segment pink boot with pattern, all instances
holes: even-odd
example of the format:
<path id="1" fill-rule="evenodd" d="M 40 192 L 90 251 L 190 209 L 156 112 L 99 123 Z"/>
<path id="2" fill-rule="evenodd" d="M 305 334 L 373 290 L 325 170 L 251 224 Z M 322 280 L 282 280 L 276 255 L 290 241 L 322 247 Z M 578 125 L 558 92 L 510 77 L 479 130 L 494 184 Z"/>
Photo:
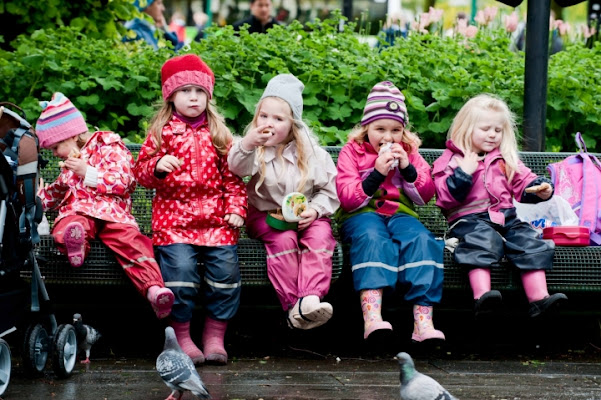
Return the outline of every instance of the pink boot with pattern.
<path id="1" fill-rule="evenodd" d="M 78 222 L 72 222 L 67 225 L 64 232 L 64 241 L 67 253 L 67 257 L 72 267 L 79 267 L 84 263 L 85 257 L 85 245 L 86 243 L 84 226 Z"/>

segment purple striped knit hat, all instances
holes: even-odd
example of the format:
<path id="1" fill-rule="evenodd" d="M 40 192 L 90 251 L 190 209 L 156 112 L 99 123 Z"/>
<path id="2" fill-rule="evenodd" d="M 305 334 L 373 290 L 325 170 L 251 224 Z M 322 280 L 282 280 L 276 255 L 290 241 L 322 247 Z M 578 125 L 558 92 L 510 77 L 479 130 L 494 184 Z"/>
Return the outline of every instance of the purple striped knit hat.
<path id="1" fill-rule="evenodd" d="M 36 124 L 36 133 L 39 139 L 40 148 L 48 148 L 59 142 L 86 132 L 88 132 L 88 128 L 82 115 L 78 109 L 73 105 L 71 101 L 60 92 L 54 93 L 50 102 L 41 100 L 40 105 L 43 110 Z"/>
<path id="2" fill-rule="evenodd" d="M 361 121 L 362 126 L 367 125 L 379 119 L 393 119 L 399 121 L 405 126 L 408 124 L 408 115 L 405 103 L 405 98 L 401 91 L 390 81 L 383 81 L 374 86 L 368 96 Z"/>

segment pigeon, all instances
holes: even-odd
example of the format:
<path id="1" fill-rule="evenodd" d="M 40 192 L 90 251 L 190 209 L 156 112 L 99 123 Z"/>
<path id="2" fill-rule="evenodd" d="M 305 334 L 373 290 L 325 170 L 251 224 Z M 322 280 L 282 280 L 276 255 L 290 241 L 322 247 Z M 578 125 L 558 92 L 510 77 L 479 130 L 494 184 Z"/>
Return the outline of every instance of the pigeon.
<path id="1" fill-rule="evenodd" d="M 402 352 L 396 355 L 400 368 L 400 394 L 401 400 L 458 400 L 453 396 L 433 378 L 416 371 L 413 360 L 409 354 Z"/>
<path id="2" fill-rule="evenodd" d="M 189 391 L 199 398 L 204 399 L 209 399 L 211 397 L 200 377 L 191 358 L 183 352 L 177 341 L 173 327 L 167 327 L 165 330 L 165 341 L 163 350 L 156 360 L 156 369 L 164 383 L 173 391 L 166 400 L 177 400 L 181 399 L 185 391 Z M 179 393 L 178 397 L 174 397 L 177 391 Z"/>
<path id="3" fill-rule="evenodd" d="M 96 329 L 90 326 L 83 323 L 81 314 L 77 313 L 73 315 L 73 326 L 74 326 L 79 350 L 85 351 L 86 359 L 81 361 L 81 363 L 88 364 L 90 363 L 89 357 L 90 355 L 90 350 L 93 344 L 94 344 L 100 339 L 101 335 Z"/>

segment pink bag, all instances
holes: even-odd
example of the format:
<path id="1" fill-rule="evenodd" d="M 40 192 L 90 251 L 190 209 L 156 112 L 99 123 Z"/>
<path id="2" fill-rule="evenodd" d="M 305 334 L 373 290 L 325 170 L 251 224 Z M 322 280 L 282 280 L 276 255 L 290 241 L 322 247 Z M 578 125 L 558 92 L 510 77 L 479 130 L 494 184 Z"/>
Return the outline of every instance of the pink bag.
<path id="1" fill-rule="evenodd" d="M 586 227 L 590 230 L 590 237 L 591 245 L 601 245 L 601 162 L 592 154 L 588 153 L 580 132 L 578 132 L 575 139 L 580 151 L 576 154 L 568 157 L 562 161 L 549 164 L 548 167 L 555 190 L 554 194 L 562 197 L 567 200 L 579 218 L 579 225 Z"/>

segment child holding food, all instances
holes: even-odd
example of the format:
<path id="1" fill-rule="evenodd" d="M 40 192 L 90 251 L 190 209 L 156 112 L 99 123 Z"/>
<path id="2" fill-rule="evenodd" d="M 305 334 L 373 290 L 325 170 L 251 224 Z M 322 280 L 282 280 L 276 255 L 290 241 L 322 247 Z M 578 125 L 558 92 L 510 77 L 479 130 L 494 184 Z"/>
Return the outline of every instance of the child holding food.
<path id="1" fill-rule="evenodd" d="M 146 297 L 151 304 L 158 318 L 164 318 L 170 314 L 174 299 L 172 291 L 165 287 L 158 265 L 155 260 L 151 239 L 141 233 L 131 212 L 132 204 L 131 196 L 136 184 L 132 171 L 133 157 L 119 136 L 113 132 L 101 131 L 90 133 L 81 113 L 62 93 L 55 93 L 50 102 L 40 102 L 43 110 L 36 126 L 40 147 L 47 148 L 64 161 L 58 162 L 62 172 L 52 184 L 40 185 L 39 195 L 44 209 L 58 208 L 58 215 L 54 221 L 53 236 L 58 250 L 65 254 L 73 267 L 81 267 L 90 249 L 89 240 L 97 238 L 115 253 L 115 257 L 140 294 Z"/>
<path id="2" fill-rule="evenodd" d="M 324 324 L 331 318 L 333 311 L 331 304 L 320 301 L 329 292 L 332 269 L 332 259 L 335 243 L 328 217 L 334 213 L 339 205 L 335 188 L 336 167 L 328 153 L 318 145 L 316 139 L 302 120 L 303 101 L 302 96 L 304 85 L 292 74 L 281 74 L 270 80 L 256 108 L 254 118 L 247 128 L 245 137 L 234 144 L 228 156 L 230 170 L 241 177 L 251 176 L 247 186 L 249 205 L 247 228 L 249 236 L 262 240 L 266 246 L 268 276 L 274 287 L 283 309 L 287 312 L 287 320 L 290 328 L 311 329 Z"/>
<path id="3" fill-rule="evenodd" d="M 348 244 L 354 289 L 358 292 L 363 316 L 363 338 L 373 343 L 387 342 L 386 336 L 390 336 L 393 327 L 382 315 L 383 296 L 398 289 L 403 290 L 404 299 L 412 305 L 413 321 L 412 341 L 418 342 L 445 340 L 445 334 L 433 326 L 433 307 L 441 301 L 443 282 L 443 242 L 439 240 L 419 221 L 414 205 L 425 205 L 435 194 L 429 166 L 418 150 L 422 140 L 408 128 L 409 120 L 404 94 L 391 82 L 384 81 L 376 84 L 368 94 L 361 122 L 351 131 L 338 159 L 337 191 L 341 202 L 341 208 L 337 216 L 342 240 Z"/>
<path id="4" fill-rule="evenodd" d="M 536 175 L 519 160 L 514 117 L 505 102 L 491 95 L 483 94 L 471 99 L 461 108 L 449 129 L 445 152 L 432 165 L 438 205 L 447 219 L 450 226 L 447 237 L 460 239 L 453 253 L 456 263 L 466 268 L 473 293 L 475 317 L 493 313 L 501 304 L 502 298 L 500 291 L 491 290 L 491 268 L 498 268 L 503 257 L 520 270 L 523 287 L 529 303 L 528 315 L 533 318 L 542 315 L 566 301 L 567 297 L 561 293 L 548 295 L 545 271 L 552 268 L 554 249 L 553 242 L 540 239 L 537 232 L 527 223 L 518 219 L 512 198 L 524 203 L 536 203 L 550 199 L 554 189 L 549 179 Z"/>

